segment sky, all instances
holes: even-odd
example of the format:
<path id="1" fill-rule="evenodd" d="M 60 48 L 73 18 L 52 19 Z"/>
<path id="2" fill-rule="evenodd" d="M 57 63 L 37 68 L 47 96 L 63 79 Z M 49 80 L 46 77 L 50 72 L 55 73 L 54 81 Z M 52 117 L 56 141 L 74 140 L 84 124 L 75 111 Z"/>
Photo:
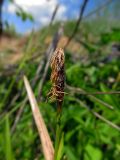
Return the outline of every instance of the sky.
<path id="1" fill-rule="evenodd" d="M 78 17 L 79 13 L 80 6 L 82 5 L 83 1 L 84 0 L 14 0 L 15 4 L 10 2 L 9 1 L 11 0 L 5 0 L 3 8 L 3 15 L 2 15 L 4 23 L 6 21 L 10 24 L 14 24 L 15 27 L 17 32 L 22 34 L 30 32 L 33 29 L 37 29 L 45 25 L 49 24 L 52 14 L 57 4 L 60 4 L 60 6 L 57 12 L 55 19 L 55 21 L 60 20 L 64 20 L 76 18 Z M 16 15 L 16 11 L 19 9 L 14 5 L 16 4 L 19 6 L 25 11 L 29 13 L 33 16 L 34 20 L 34 22 L 29 21 L 31 20 L 26 20 L 24 23 L 21 19 L 21 18 Z M 97 0 L 98 3 L 94 0 L 89 0 L 84 14 L 86 14 L 95 9 L 98 4 L 101 3 L 102 2 L 99 0 Z M 105 1 L 103 0 L 102 0 L 103 3 Z"/>

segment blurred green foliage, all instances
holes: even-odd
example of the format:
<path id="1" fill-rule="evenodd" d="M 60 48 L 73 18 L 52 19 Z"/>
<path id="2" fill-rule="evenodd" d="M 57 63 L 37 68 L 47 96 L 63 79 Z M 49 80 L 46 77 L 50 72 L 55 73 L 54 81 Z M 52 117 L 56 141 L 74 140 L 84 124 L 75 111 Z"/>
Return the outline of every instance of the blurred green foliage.
<path id="1" fill-rule="evenodd" d="M 109 44 L 107 43 L 114 41 L 112 42 L 117 41 L 119 42 L 120 40 L 120 29 L 119 28 L 116 28 L 112 29 L 113 30 L 109 33 L 106 33 L 102 34 L 101 39 L 102 44 Z"/>
<path id="2" fill-rule="evenodd" d="M 77 159 L 85 160 L 120 160 L 120 132 L 92 115 L 90 111 L 84 108 L 80 104 L 77 100 L 80 100 L 89 107 L 115 124 L 120 125 L 120 95 L 96 95 L 96 97 L 105 102 L 114 106 L 114 110 L 110 110 L 97 102 L 93 101 L 85 95 L 74 94 L 71 92 L 65 91 L 69 94 L 65 94 L 63 109 L 62 120 L 62 126 L 64 133 L 64 143 L 63 160 L 79 160 Z M 21 106 L 26 94 L 25 92 L 18 98 L 13 105 L 9 107 L 11 100 L 18 92 L 24 90 L 23 81 L 20 76 L 16 81 L 16 76 L 11 76 L 7 78 L 1 77 L 0 82 L 0 106 L 2 106 L 0 109 L 1 112 L 0 117 L 1 118 L 0 125 L 0 160 L 4 159 L 9 160 L 17 159 L 28 160 L 38 159 L 43 160 L 43 156 L 38 134 L 33 119 L 29 103 L 26 103 L 21 117 L 19 122 L 16 127 L 15 131 L 12 133 L 10 129 L 12 127 L 17 115 L 18 110 Z M 85 45 L 84 46 L 89 56 L 88 60 L 82 62 L 80 58 L 75 61 L 73 57 L 75 53 L 73 53 L 69 50 L 65 50 L 66 60 L 66 82 L 68 85 L 84 89 L 87 92 L 120 90 L 120 60 L 113 57 L 113 60 L 106 62 L 101 61 L 101 55 L 104 58 L 109 56 L 103 46 L 109 46 L 111 49 L 111 43 L 119 43 L 120 39 L 120 29 L 112 29 L 109 33 L 99 34 L 99 39 L 95 43 L 86 38 L 86 44 L 94 45 L 96 49 L 91 52 L 91 48 Z M 49 91 L 51 85 L 50 82 L 50 70 L 49 70 L 47 78 L 43 88 L 42 97 L 43 95 L 43 101 L 39 105 L 44 118 L 51 137 L 55 144 L 56 109 L 56 104 L 53 102 L 46 102 L 47 94 Z M 30 81 L 34 77 L 39 61 L 37 61 L 30 63 L 25 62 L 26 57 L 31 57 L 32 53 L 36 50 L 35 47 L 31 49 L 32 41 L 32 35 L 24 51 L 26 55 L 20 63 L 19 65 L 18 72 L 21 70 L 27 75 Z M 73 28 L 73 23 L 70 25 L 66 24 L 66 28 L 70 28 L 66 31 L 71 33 L 71 28 Z M 34 88 L 34 92 L 37 97 L 38 95 L 38 82 Z M 50 32 L 51 36 L 54 32 L 54 29 Z M 52 28 L 57 28 L 58 23 Z M 8 87 L 12 84 L 12 89 Z M 63 146 L 63 142 L 61 142 L 61 146 Z M 44 33 L 45 29 L 41 32 Z M 43 41 L 44 36 L 41 38 Z M 84 36 L 84 30 L 83 32 L 83 38 Z M 63 152 L 60 149 L 59 152 Z M 40 37 L 38 43 L 40 42 Z M 89 35 L 89 32 L 86 33 Z"/>

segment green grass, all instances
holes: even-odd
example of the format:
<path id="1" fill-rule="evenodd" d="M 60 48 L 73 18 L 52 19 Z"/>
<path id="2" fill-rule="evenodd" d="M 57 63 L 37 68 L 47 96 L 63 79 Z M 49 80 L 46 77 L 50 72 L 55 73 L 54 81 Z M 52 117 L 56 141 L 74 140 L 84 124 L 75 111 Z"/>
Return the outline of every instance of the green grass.
<path id="1" fill-rule="evenodd" d="M 64 146 L 63 143 L 63 135 L 58 152 L 60 156 L 62 153 L 65 160 L 76 160 L 80 159 L 89 160 L 119 160 L 120 154 L 120 132 L 94 116 L 91 113 L 88 109 L 84 108 L 82 104 L 86 105 L 91 109 L 117 125 L 120 125 L 120 95 L 96 95 L 95 97 L 108 104 L 114 106 L 114 110 L 110 110 L 103 105 L 85 95 L 75 94 L 67 90 L 65 96 L 61 120 L 61 124 L 64 134 Z M 25 57 L 19 63 L 16 75 L 9 77 L 2 77 L 0 80 L 0 112 L 1 110 L 0 119 L 1 117 L 0 126 L 0 160 L 4 159 L 8 160 L 17 159 L 27 160 L 36 159 L 44 160 L 38 134 L 34 123 L 29 104 L 27 102 L 26 104 L 19 122 L 16 127 L 15 131 L 11 134 L 10 130 L 16 118 L 18 110 L 20 107 L 26 95 L 25 91 L 12 106 L 8 107 L 12 99 L 20 90 L 24 89 L 22 77 L 16 83 L 16 76 L 21 69 L 29 78 L 29 80 L 33 80 L 39 61 L 34 61 L 26 63 L 25 59 L 31 56 L 36 51 L 40 51 L 40 46 L 38 47 L 39 42 L 41 44 L 50 33 L 51 37 L 56 31 L 59 23 L 47 30 L 43 29 L 38 35 L 36 42 L 31 38 L 24 51 Z M 92 44 L 84 47 L 88 54 L 88 60 L 82 62 L 78 57 L 75 61 L 75 54 L 67 50 L 65 51 L 66 59 L 66 81 L 70 86 L 79 87 L 89 92 L 102 91 L 113 91 L 111 90 L 120 91 L 120 79 L 119 77 L 120 59 L 113 59 L 112 61 L 105 63 L 100 62 L 102 58 L 106 57 L 111 49 L 111 43 L 118 43 L 120 39 L 120 29 L 115 30 L 112 27 L 108 30 L 101 29 L 100 32 L 94 31 L 91 25 L 84 23 L 80 28 L 80 29 L 77 35 L 78 38 L 82 34 L 81 38 L 85 40 L 86 44 Z M 40 102 L 41 110 L 43 116 L 47 125 L 48 131 L 55 145 L 56 115 L 56 104 L 53 102 L 46 102 L 47 94 L 50 88 L 50 69 L 43 88 L 42 97 L 43 102 Z M 67 22 L 65 25 L 65 35 L 70 35 L 74 26 L 74 22 Z M 36 96 L 38 96 L 38 86 L 39 82 L 37 82 L 33 90 Z M 91 45 L 96 49 L 91 51 Z M 79 103 L 78 103 L 78 99 L 83 103 Z M 97 33 L 98 38 L 94 37 Z M 88 38 L 91 34 L 92 39 Z M 110 78 L 114 79 L 111 83 Z M 108 51 L 105 47 L 109 47 Z M 98 24 L 94 23 L 97 27 Z M 34 43 L 36 46 L 31 45 Z"/>

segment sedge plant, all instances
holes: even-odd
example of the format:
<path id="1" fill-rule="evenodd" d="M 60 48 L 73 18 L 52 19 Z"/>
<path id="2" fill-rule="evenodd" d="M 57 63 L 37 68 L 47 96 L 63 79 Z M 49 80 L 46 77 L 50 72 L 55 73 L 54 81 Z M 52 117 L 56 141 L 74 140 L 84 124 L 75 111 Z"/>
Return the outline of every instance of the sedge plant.
<path id="1" fill-rule="evenodd" d="M 49 98 L 54 99 L 54 98 L 56 99 L 57 107 L 56 125 L 56 132 L 55 149 L 55 153 L 54 158 L 55 160 L 59 160 L 60 159 L 62 155 L 63 143 L 63 134 L 61 126 L 61 119 L 62 111 L 62 107 L 64 96 L 64 91 L 65 77 L 65 73 L 64 68 L 65 58 L 63 49 L 59 48 L 57 48 L 53 54 L 51 58 L 51 63 L 50 61 L 51 66 L 51 70 L 52 70 L 51 74 L 51 78 L 50 79 L 52 83 L 52 86 L 50 92 L 48 94 Z"/>

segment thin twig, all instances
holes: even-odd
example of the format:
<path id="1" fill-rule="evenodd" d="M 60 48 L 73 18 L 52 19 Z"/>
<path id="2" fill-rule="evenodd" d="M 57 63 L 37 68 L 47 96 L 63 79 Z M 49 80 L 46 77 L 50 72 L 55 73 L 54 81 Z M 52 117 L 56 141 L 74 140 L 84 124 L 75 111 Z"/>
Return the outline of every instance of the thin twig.
<path id="1" fill-rule="evenodd" d="M 96 97 L 92 95 L 88 95 L 90 94 L 86 95 L 88 94 L 85 95 L 87 96 L 92 100 L 96 101 L 106 107 L 110 109 L 114 109 L 114 107 L 113 106 L 106 103 Z M 80 88 L 70 87 L 72 86 L 66 85 L 66 88 L 72 91 L 72 92 L 82 94 L 80 93 L 87 93 L 87 92 Z M 83 95 L 84 95 L 85 94 L 83 94 Z"/>
<path id="2" fill-rule="evenodd" d="M 77 20 L 75 28 L 71 36 L 68 40 L 64 48 L 66 48 L 74 37 L 75 37 L 76 34 L 80 25 L 82 18 L 85 19 L 86 19 L 100 10 L 104 8 L 112 2 L 113 2 L 113 0 L 109 0 L 94 10 L 88 13 L 87 15 L 83 16 L 84 11 L 83 9 L 83 12 L 81 8 L 80 13 L 78 20 Z M 86 7 L 86 4 L 88 3 L 84 2 L 83 6 L 85 7 Z M 85 8 L 81 7 L 84 9 L 85 9 Z M 85 6 L 84 5 L 85 3 Z"/>
<path id="3" fill-rule="evenodd" d="M 28 101 L 28 97 L 26 95 L 25 99 L 24 99 L 22 104 L 17 113 L 15 120 L 11 129 L 11 134 L 13 134 L 19 121 L 21 116 L 23 112 L 24 107 L 27 101 Z"/>
<path id="4" fill-rule="evenodd" d="M 49 26 L 51 26 L 52 25 L 55 18 L 55 17 L 60 5 L 58 4 L 56 5 L 51 18 Z"/>
<path id="5" fill-rule="evenodd" d="M 81 8 L 80 6 L 80 11 L 78 20 L 77 21 L 74 29 L 66 44 L 65 47 L 66 48 L 74 37 L 75 37 L 76 34 L 80 25 L 83 15 L 84 12 L 88 2 L 88 0 L 84 0 L 84 2 L 82 6 Z"/>
<path id="6" fill-rule="evenodd" d="M 83 107 L 89 110 L 93 115 L 101 120 L 113 128 L 114 128 L 119 131 L 120 131 L 120 127 L 110 121 L 99 114 L 91 109 L 90 108 L 90 107 L 85 104 L 80 100 L 76 98 L 74 99 Z"/>
<path id="7" fill-rule="evenodd" d="M 3 32 L 3 27 L 2 14 L 2 9 L 4 0 L 0 0 L 0 39 L 1 41 L 1 37 Z"/>
<path id="8" fill-rule="evenodd" d="M 108 120 L 96 112 L 93 112 L 92 110 L 93 115 L 94 115 L 98 118 L 106 123 L 110 126 L 118 130 L 119 131 L 120 131 L 120 127 Z"/>
<path id="9" fill-rule="evenodd" d="M 115 2 L 112 0 L 107 0 L 105 3 L 98 7 L 94 10 L 88 13 L 88 14 L 82 17 L 85 19 L 86 19 L 97 12 L 106 7 L 112 2 Z"/>
<path id="10" fill-rule="evenodd" d="M 116 91 L 102 92 L 99 91 L 95 92 L 87 92 L 80 88 L 77 88 L 66 85 L 66 87 L 71 88 L 69 89 L 74 89 L 74 90 L 79 92 L 79 94 L 86 95 L 98 95 L 111 94 L 120 94 L 120 91 Z"/>
<path id="11" fill-rule="evenodd" d="M 79 92 L 79 94 L 86 95 L 102 95 L 109 94 L 107 95 L 111 94 L 110 95 L 116 94 L 120 94 L 120 91 L 111 91 L 109 92 L 96 92 L 90 93 L 92 92 L 88 93 L 90 92 Z"/>

